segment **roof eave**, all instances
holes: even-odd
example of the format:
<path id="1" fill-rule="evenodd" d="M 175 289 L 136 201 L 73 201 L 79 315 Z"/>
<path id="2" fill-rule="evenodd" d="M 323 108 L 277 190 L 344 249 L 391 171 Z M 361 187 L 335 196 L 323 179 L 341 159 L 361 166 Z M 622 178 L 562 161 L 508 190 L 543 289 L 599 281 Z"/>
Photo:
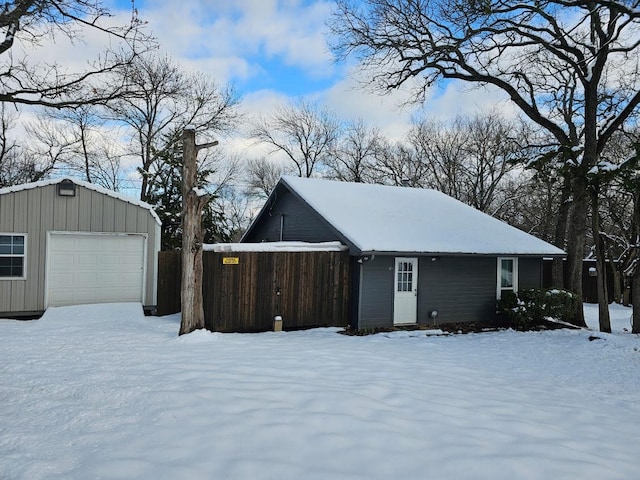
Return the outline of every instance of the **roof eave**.
<path id="1" fill-rule="evenodd" d="M 524 253 L 504 252 L 447 252 L 425 251 L 392 251 L 370 250 L 362 250 L 351 254 L 355 256 L 370 256 L 374 255 L 389 256 L 398 256 L 437 257 L 458 257 L 462 256 L 467 257 L 523 257 L 538 258 L 542 257 L 549 258 L 561 258 L 566 257 L 566 253 L 542 253 L 528 252 Z"/>

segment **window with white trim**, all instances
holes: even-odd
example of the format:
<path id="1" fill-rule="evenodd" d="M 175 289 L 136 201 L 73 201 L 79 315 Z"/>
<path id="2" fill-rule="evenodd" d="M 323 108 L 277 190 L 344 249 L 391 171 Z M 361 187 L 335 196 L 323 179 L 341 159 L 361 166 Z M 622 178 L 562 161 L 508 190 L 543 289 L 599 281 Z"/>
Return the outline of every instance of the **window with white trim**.
<path id="1" fill-rule="evenodd" d="M 517 292 L 518 288 L 518 259 L 515 257 L 498 257 L 497 276 L 497 299 L 501 299 L 503 292 L 510 291 Z"/>
<path id="2" fill-rule="evenodd" d="M 0 234 L 0 278 L 9 279 L 21 279 L 25 277 L 26 255 L 26 234 Z"/>

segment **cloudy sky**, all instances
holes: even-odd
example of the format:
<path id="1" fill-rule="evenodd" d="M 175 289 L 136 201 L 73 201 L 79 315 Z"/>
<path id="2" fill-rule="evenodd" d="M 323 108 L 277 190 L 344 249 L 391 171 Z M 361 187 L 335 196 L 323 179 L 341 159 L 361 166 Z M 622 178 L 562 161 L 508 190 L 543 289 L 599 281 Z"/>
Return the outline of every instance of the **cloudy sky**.
<path id="1" fill-rule="evenodd" d="M 158 40 L 162 49 L 187 65 L 213 76 L 219 83 L 232 83 L 242 96 L 242 108 L 251 115 L 268 113 L 274 105 L 302 97 L 325 106 L 342 118 L 349 119 L 361 118 L 378 127 L 392 137 L 400 137 L 406 130 L 415 109 L 400 107 L 407 95 L 402 91 L 386 97 L 367 91 L 357 79 L 358 71 L 355 66 L 336 62 L 329 49 L 326 23 L 335 7 L 332 0 L 135 0 L 140 18 L 148 23 L 148 27 Z M 473 112 L 493 102 L 496 97 L 477 90 L 463 93 L 453 84 L 432 92 L 424 109 L 430 114 L 448 118 L 460 112 Z M 130 0 L 112 0 L 123 10 L 132 8 Z"/>
<path id="2" fill-rule="evenodd" d="M 448 120 L 459 113 L 470 114 L 493 107 L 499 98 L 499 94 L 452 83 L 439 86 L 429 92 L 426 104 L 407 108 L 408 91 L 396 91 L 389 95 L 382 95 L 364 87 L 364 75 L 351 60 L 347 63 L 335 61 L 330 50 L 327 23 L 335 8 L 334 0 L 135 0 L 138 17 L 146 23 L 147 31 L 157 39 L 161 52 L 168 54 L 187 69 L 208 74 L 221 85 L 231 84 L 241 97 L 241 109 L 245 119 L 234 136 L 221 139 L 221 151 L 240 159 L 253 158 L 267 154 L 267 147 L 256 145 L 241 128 L 249 127 L 251 118 L 269 115 L 275 107 L 301 99 L 315 103 L 331 111 L 344 120 L 364 120 L 368 125 L 378 128 L 391 140 L 401 140 L 410 127 L 412 117 L 428 115 Z M 86 70 L 86 62 L 99 56 L 113 39 L 95 29 L 87 29 L 82 36 L 71 41 L 61 35 L 36 47 L 25 42 L 23 52 L 34 64 L 47 64 L 52 58 L 73 70 Z M 112 25 L 126 25 L 131 18 L 132 0 L 101 0 L 114 15 Z M 35 110 L 25 108 L 21 117 L 26 123 L 39 115 Z M 135 185 L 139 180 L 136 175 L 126 180 Z M 506 111 L 508 104 L 502 103 L 501 110 Z"/>

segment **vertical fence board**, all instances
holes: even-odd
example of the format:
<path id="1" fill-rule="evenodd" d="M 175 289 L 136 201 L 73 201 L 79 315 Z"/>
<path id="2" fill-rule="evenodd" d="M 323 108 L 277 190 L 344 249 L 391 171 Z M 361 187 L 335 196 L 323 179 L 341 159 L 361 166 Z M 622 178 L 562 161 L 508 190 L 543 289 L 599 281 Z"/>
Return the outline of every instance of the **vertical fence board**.
<path id="1" fill-rule="evenodd" d="M 272 330 L 275 315 L 283 316 L 285 330 L 321 326 L 344 326 L 348 324 L 349 298 L 349 258 L 347 252 L 220 252 L 204 251 L 203 256 L 203 297 L 206 329 L 224 332 L 250 332 Z M 161 316 L 180 311 L 180 252 L 161 252 L 159 257 L 158 312 Z M 237 258 L 237 264 L 223 264 L 224 257 Z"/>
<path id="2" fill-rule="evenodd" d="M 158 270 L 157 293 L 157 314 L 163 316 L 178 313 L 181 309 L 180 283 L 181 271 L 181 261 L 180 252 L 170 251 L 160 251 L 158 254 Z"/>

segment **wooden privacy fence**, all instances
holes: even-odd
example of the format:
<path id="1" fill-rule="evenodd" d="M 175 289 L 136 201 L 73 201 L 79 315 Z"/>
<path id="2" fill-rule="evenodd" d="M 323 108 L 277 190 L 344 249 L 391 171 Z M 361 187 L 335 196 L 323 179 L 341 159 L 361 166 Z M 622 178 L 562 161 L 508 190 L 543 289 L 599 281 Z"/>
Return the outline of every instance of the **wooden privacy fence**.
<path id="1" fill-rule="evenodd" d="M 251 332 L 272 330 L 275 315 L 283 316 L 283 329 L 293 329 L 320 326 L 344 326 L 348 325 L 349 305 L 349 257 L 347 251 L 278 252 L 222 252 L 204 251 L 203 256 L 203 288 L 205 323 L 208 330 L 227 332 Z M 180 252 L 159 252 L 158 315 L 164 315 L 180 312 Z"/>

